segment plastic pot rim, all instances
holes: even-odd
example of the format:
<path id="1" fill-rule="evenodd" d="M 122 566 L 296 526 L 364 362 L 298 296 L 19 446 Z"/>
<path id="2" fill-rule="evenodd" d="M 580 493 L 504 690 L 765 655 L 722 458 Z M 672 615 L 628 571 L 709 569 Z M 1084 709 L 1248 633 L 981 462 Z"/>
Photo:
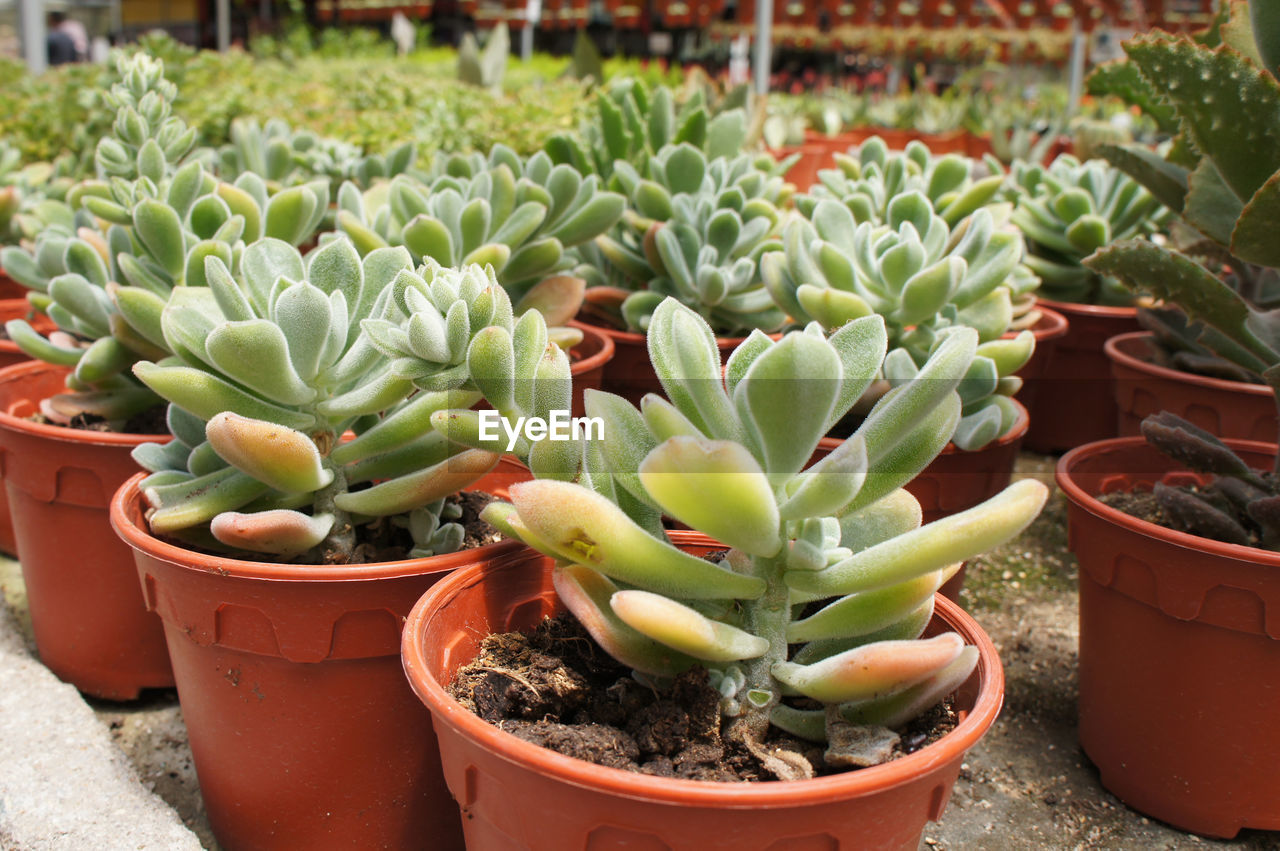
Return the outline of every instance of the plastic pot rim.
<path id="1" fill-rule="evenodd" d="M 607 363 L 614 357 L 616 345 L 613 339 L 602 331 L 601 327 L 573 321 L 572 325 L 584 333 L 584 343 L 589 339 L 596 341 L 599 348 L 593 353 L 577 361 L 571 362 L 571 373 L 575 376 L 592 370 L 602 366 Z"/>
<path id="2" fill-rule="evenodd" d="M 349 565 L 320 565 L 286 564 L 245 560 L 194 551 L 160 540 L 130 518 L 131 507 L 143 500 L 138 485 L 147 475 L 139 472 L 129 479 L 113 494 L 110 504 L 110 522 L 119 537 L 129 546 L 154 558 L 185 569 L 243 579 L 283 581 L 364 581 L 448 571 L 474 562 L 477 557 L 492 559 L 519 552 L 525 545 L 519 541 L 505 540 L 453 553 L 422 558 Z M 433 562 L 427 570 L 423 562 Z"/>
<path id="3" fill-rule="evenodd" d="M 1055 301 L 1037 296 L 1036 301 L 1037 306 L 1046 307 L 1062 315 L 1069 321 L 1072 314 L 1085 315 L 1098 318 L 1132 318 L 1136 316 L 1137 306 L 1109 306 L 1080 303 Z"/>
<path id="4" fill-rule="evenodd" d="M 464 568 L 439 581 L 417 602 L 406 621 L 402 637 L 402 659 L 406 674 L 415 692 L 433 713 L 435 724 L 446 723 L 487 751 L 509 763 L 574 786 L 616 796 L 667 804 L 747 809 L 783 808 L 861 797 L 908 783 L 961 757 L 983 737 L 1001 711 L 1004 694 L 1004 676 L 997 649 L 983 628 L 961 607 L 940 595 L 935 595 L 935 616 L 979 649 L 978 692 L 973 707 L 955 729 L 919 751 L 878 766 L 806 780 L 739 783 L 654 777 L 596 765 L 530 744 L 486 722 L 457 702 L 431 674 L 418 639 L 427 617 L 463 591 L 485 581 L 486 572 L 478 568 Z M 698 533 L 672 532 L 673 542 L 703 542 L 711 540 Z M 526 559 L 539 562 L 546 557 L 535 552 Z M 507 569 L 525 560 L 520 558 L 502 566 Z"/>
<path id="5" fill-rule="evenodd" d="M 149 442 L 166 442 L 172 438 L 170 434 L 146 434 L 115 432 L 102 432 L 53 424 L 40 423 L 13 415 L 0 409 L 0 427 L 48 440 L 105 446 L 134 446 Z M 69 369 L 37 360 L 31 360 L 0 369 L 0 385 L 23 380 L 33 373 L 48 371 L 63 371 L 69 374 Z M 42 400 L 33 399 L 36 403 Z"/>
<path id="6" fill-rule="evenodd" d="M 1125 343 L 1153 339 L 1154 335 L 1146 330 L 1115 335 L 1104 343 L 1104 351 L 1113 362 L 1154 377 L 1179 382 L 1209 389 L 1270 398 L 1274 392 L 1265 385 L 1204 376 L 1163 366 L 1129 353 L 1124 349 Z"/>
<path id="7" fill-rule="evenodd" d="M 1137 534 L 1189 549 L 1269 566 L 1280 569 L 1280 553 L 1260 548 L 1222 542 L 1163 527 L 1127 514 L 1103 503 L 1083 488 L 1073 477 L 1075 464 L 1083 458 L 1110 451 L 1148 448 L 1155 452 L 1142 436 L 1113 438 L 1084 444 L 1069 451 L 1061 457 L 1055 467 L 1055 480 L 1068 499 L 1092 515 Z M 1224 442 L 1234 450 L 1242 450 L 1276 456 L 1278 449 L 1277 444 L 1227 438 Z M 1168 472 L 1177 472 L 1181 467 L 1170 458 Z M 1115 471 L 1115 475 L 1125 475 L 1124 471 Z"/>

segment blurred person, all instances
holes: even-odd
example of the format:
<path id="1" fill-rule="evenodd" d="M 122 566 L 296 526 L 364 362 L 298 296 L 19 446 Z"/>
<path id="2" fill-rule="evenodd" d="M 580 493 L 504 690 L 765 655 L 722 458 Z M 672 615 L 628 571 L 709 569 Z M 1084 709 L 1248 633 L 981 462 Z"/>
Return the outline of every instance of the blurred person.
<path id="1" fill-rule="evenodd" d="M 47 18 L 46 44 L 47 62 L 50 67 L 76 62 L 77 58 L 74 41 L 66 32 L 58 28 L 59 18 L 63 17 L 61 13 L 50 13 Z"/>
<path id="2" fill-rule="evenodd" d="M 74 54 L 72 61 L 83 61 L 89 57 L 89 41 L 87 31 L 82 23 L 60 11 L 53 11 L 47 15 L 49 33 L 62 33 L 69 39 L 72 45 Z M 51 58 L 50 64 L 54 64 Z"/>

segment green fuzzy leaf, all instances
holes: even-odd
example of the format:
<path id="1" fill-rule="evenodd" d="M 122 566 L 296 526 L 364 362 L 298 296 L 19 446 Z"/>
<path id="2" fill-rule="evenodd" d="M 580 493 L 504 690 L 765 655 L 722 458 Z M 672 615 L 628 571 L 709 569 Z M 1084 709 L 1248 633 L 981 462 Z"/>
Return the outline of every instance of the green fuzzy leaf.
<path id="1" fill-rule="evenodd" d="M 715 438 L 736 439 L 741 429 L 723 387 L 720 358 L 713 331 L 705 320 L 689 308 L 669 297 L 653 313 L 647 336 L 650 359 L 667 396 L 703 433 Z"/>
<path id="2" fill-rule="evenodd" d="M 266 319 L 253 319 L 248 321 L 225 322 L 216 326 L 206 339 L 206 350 L 210 360 L 224 375 L 270 399 L 286 405 L 303 405 L 315 400 L 317 393 L 300 378 L 290 360 L 290 345 L 280 327 Z"/>
<path id="3" fill-rule="evenodd" d="M 140 380 L 163 398 L 208 421 L 219 413 L 229 411 L 254 419 L 260 419 L 304 431 L 314 426 L 316 422 L 314 415 L 276 405 L 249 394 L 218 377 L 203 370 L 185 366 L 162 365 L 144 361 L 133 365 L 133 372 Z"/>
<path id="4" fill-rule="evenodd" d="M 142 201 L 134 209 L 132 222 L 135 233 L 152 257 L 175 279 L 184 272 L 186 249 L 183 227 L 176 211 L 167 205 L 156 201 Z"/>

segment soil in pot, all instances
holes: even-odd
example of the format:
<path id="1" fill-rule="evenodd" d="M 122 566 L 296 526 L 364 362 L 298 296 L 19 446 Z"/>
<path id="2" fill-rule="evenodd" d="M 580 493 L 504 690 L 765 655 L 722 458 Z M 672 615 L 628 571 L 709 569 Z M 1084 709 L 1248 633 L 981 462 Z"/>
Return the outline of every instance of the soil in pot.
<path id="1" fill-rule="evenodd" d="M 525 741 L 562 754 L 599 765 L 658 776 L 722 782 L 764 781 L 774 779 L 749 752 L 721 738 L 720 694 L 709 685 L 706 670 L 697 667 L 681 675 L 669 686 L 658 690 L 644 685 L 598 647 L 574 617 L 566 613 L 546 619 L 533 630 L 486 636 L 476 659 L 459 670 L 449 690 L 453 697 L 484 720 Z M 954 705 L 948 700 L 894 732 L 898 738 L 886 743 L 885 763 L 909 754 L 941 738 L 957 725 Z M 824 748 L 778 732 L 765 742 L 805 755 L 819 777 L 856 768 L 837 758 L 824 759 Z"/>
<path id="2" fill-rule="evenodd" d="M 937 742 L 889 763 L 862 770 L 791 782 L 713 783 L 620 771 L 563 756 L 516 738 L 468 711 L 444 690 L 460 668 L 475 658 L 485 635 L 532 629 L 546 617 L 563 611 L 551 586 L 551 560 L 532 554 L 490 568 L 461 570 L 441 581 L 417 603 L 406 624 L 403 642 L 404 669 L 413 688 L 432 713 L 446 780 L 463 812 L 468 848 L 549 851 L 631 848 L 671 851 L 738 851 L 743 848 L 797 851 L 820 848 L 916 849 L 927 821 L 940 819 L 964 756 L 993 722 L 1003 695 L 1003 674 L 993 645 L 972 619 L 951 602 L 939 597 L 929 634 L 952 629 L 980 649 L 978 668 L 954 695 L 958 726 Z M 715 547 L 704 535 L 676 532 L 671 538 L 691 552 L 704 553 Z"/>

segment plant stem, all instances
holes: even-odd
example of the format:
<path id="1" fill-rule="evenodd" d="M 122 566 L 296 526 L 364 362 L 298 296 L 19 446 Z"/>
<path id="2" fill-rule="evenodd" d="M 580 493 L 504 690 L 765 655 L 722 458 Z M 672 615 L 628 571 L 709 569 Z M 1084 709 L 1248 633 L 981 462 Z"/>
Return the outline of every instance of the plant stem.
<path id="1" fill-rule="evenodd" d="M 325 452 L 323 459 L 324 466 L 333 472 L 333 480 L 328 486 L 315 493 L 314 514 L 331 513 L 335 518 L 330 532 L 319 546 L 319 562 L 327 564 L 345 564 L 350 562 L 355 546 L 355 533 L 349 515 L 334 504 L 336 495 L 347 492 L 347 482 L 343 468 L 333 462 Z"/>
<path id="2" fill-rule="evenodd" d="M 735 737 L 740 736 L 757 744 L 763 741 L 769 725 L 770 714 L 780 698 L 778 687 L 772 675 L 772 668 L 776 663 L 786 661 L 788 652 L 786 628 L 790 620 L 790 593 L 783 579 L 785 567 L 785 551 L 770 559 L 756 557 L 752 561 L 753 573 L 767 582 L 766 592 L 761 598 L 746 603 L 746 630 L 769 641 L 768 653 L 744 663 L 746 681 L 741 694 L 742 715 L 733 722 L 731 729 Z M 745 697 L 752 690 L 767 693 L 770 699 L 763 705 L 757 705 Z"/>

